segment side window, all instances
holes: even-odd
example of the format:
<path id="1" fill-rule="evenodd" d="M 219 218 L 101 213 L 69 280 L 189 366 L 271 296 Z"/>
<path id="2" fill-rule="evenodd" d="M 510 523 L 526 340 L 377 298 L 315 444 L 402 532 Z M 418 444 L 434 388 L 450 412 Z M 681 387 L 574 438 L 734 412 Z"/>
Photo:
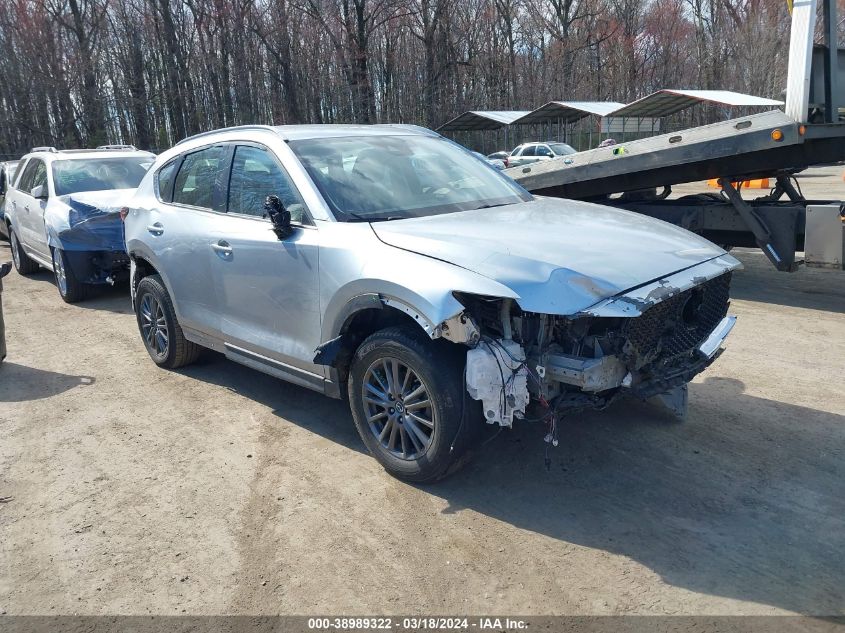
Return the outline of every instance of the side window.
<path id="1" fill-rule="evenodd" d="M 165 202 L 172 202 L 173 196 L 173 187 L 176 174 L 176 169 L 181 157 L 177 157 L 166 164 L 160 169 L 156 175 L 156 189 L 159 199 Z"/>
<path id="2" fill-rule="evenodd" d="M 222 146 L 215 146 L 185 155 L 175 181 L 173 196 L 174 203 L 220 211 L 225 211 L 223 202 L 215 199 L 216 187 L 227 152 L 226 148 Z"/>
<path id="3" fill-rule="evenodd" d="M 304 202 L 287 173 L 269 151 L 251 146 L 237 146 L 235 153 L 230 178 L 228 194 L 228 212 L 261 217 L 264 213 L 264 200 L 269 195 L 277 195 L 291 215 L 292 223 L 307 223 L 307 218 Z"/>
<path id="4" fill-rule="evenodd" d="M 34 160 L 35 166 L 32 181 L 28 189 L 29 192 L 36 187 L 41 186 L 47 187 L 47 171 L 46 164 L 40 160 Z"/>
<path id="5" fill-rule="evenodd" d="M 28 193 L 31 189 L 31 185 L 36 166 L 40 161 L 31 158 L 27 163 L 25 168 L 17 184 L 16 188 L 21 191 Z"/>
<path id="6" fill-rule="evenodd" d="M 537 146 L 530 145 L 526 146 L 521 155 L 522 156 L 535 156 L 535 147 Z"/>
<path id="7" fill-rule="evenodd" d="M 541 146 L 536 146 L 536 156 L 548 157 L 552 157 L 553 155 L 549 147 L 544 145 L 539 145 Z"/>

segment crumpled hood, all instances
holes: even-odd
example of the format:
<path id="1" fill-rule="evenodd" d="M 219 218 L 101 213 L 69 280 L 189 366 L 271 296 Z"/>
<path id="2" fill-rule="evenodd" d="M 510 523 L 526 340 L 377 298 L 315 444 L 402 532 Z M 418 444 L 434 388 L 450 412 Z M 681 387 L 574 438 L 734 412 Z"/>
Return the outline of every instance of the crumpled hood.
<path id="1" fill-rule="evenodd" d="M 443 260 L 497 281 L 513 290 L 519 296 L 518 303 L 524 310 L 554 314 L 573 314 L 609 297 L 722 255 L 726 252 L 707 240 L 676 226 L 635 213 L 584 202 L 538 197 L 535 201 L 500 207 L 402 220 L 373 223 L 372 227 L 381 241 L 395 247 Z M 471 288 L 455 288 L 470 292 Z"/>
<path id="2" fill-rule="evenodd" d="M 59 197 L 60 200 L 72 207 L 72 202 L 76 202 L 97 208 L 104 212 L 117 211 L 127 203 L 132 197 L 137 189 L 114 189 L 100 191 L 80 192 Z"/>
<path id="3" fill-rule="evenodd" d="M 58 197 L 55 201 L 48 205 L 45 215 L 45 221 L 51 245 L 67 250 L 80 251 L 124 251 L 122 221 L 119 216 L 118 211 L 134 194 L 135 188 L 74 193 Z"/>

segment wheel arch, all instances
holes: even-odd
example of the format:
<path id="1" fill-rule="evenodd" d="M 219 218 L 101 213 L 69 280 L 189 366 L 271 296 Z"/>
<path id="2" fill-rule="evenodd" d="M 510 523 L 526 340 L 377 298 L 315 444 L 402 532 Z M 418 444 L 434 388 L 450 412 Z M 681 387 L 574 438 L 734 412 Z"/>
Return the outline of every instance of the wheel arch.
<path id="1" fill-rule="evenodd" d="M 135 298 L 138 285 L 143 278 L 152 275 L 159 275 L 167 291 L 172 295 L 168 282 L 150 260 L 140 253 L 129 252 L 130 262 L 130 292 L 133 309 L 135 306 Z"/>
<path id="2" fill-rule="evenodd" d="M 397 306 L 387 304 L 377 295 L 360 296 L 349 303 L 338 322 L 333 336 L 325 343 L 319 347 L 314 360 L 319 363 L 328 365 L 337 371 L 340 382 L 347 381 L 352 357 L 362 342 L 374 332 L 394 326 L 407 326 L 411 331 L 415 331 L 422 337 L 429 338 L 417 319 L 410 313 L 419 314 L 411 309 L 401 309 Z"/>

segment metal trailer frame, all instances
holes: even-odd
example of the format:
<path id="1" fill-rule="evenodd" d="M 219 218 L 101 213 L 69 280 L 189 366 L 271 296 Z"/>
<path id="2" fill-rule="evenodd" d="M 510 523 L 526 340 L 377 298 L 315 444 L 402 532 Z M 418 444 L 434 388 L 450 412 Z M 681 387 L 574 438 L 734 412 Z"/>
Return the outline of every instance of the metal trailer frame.
<path id="1" fill-rule="evenodd" d="M 504 172 L 534 194 L 595 201 L 627 209 L 672 222 L 726 246 L 759 246 L 779 271 L 796 271 L 795 251 L 804 249 L 805 217 L 807 204 L 843 204 L 838 201 L 807 201 L 790 180 L 794 174 L 813 165 L 829 164 L 845 160 L 845 122 L 840 122 L 839 107 L 845 100 L 838 78 L 838 51 L 835 38 L 836 12 L 835 0 L 824 0 L 823 14 L 827 24 L 823 70 L 825 104 L 822 123 L 808 123 L 816 0 L 799 0 L 794 3 L 790 53 L 786 113 L 777 110 L 567 156 L 567 161 L 549 161 L 512 168 Z M 672 185 L 718 178 L 721 193 L 704 193 L 669 201 Z M 753 200 L 744 200 L 734 183 L 749 179 L 774 177 L 777 185 L 768 194 Z"/>
<path id="2" fill-rule="evenodd" d="M 798 124 L 779 111 L 774 111 L 683 131 L 580 153 L 568 165 L 550 161 L 513 168 L 505 171 L 534 194 L 595 201 L 635 211 L 680 225 L 725 246 L 759 246 L 779 271 L 793 271 L 798 267 L 795 250 L 803 250 L 805 208 L 807 204 L 828 203 L 832 201 L 806 201 L 791 180 L 791 176 L 811 165 L 830 163 L 845 159 L 845 124 Z M 720 179 L 722 194 L 707 193 L 668 201 L 672 185 L 706 179 Z M 733 183 L 764 177 L 775 177 L 776 185 L 770 193 L 755 200 L 744 200 Z M 612 195 L 626 191 L 619 198 Z"/>

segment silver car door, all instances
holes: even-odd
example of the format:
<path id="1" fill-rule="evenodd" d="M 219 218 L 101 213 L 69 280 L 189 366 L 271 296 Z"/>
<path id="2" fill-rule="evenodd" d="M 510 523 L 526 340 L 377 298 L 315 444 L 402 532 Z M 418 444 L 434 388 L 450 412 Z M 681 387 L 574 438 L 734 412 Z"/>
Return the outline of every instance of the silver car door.
<path id="1" fill-rule="evenodd" d="M 48 173 L 45 161 L 37 160 L 30 191 L 26 196 L 25 210 L 27 218 L 28 229 L 32 232 L 29 236 L 29 246 L 45 258 L 50 259 L 51 255 L 47 240 L 47 235 L 44 217 L 49 198 L 36 199 L 30 192 L 37 187 L 41 187 L 45 193 L 49 195 Z"/>
<path id="2" fill-rule="evenodd" d="M 209 336 L 220 337 L 220 315 L 211 265 L 213 254 L 209 246 L 225 205 L 223 179 L 230 150 L 226 145 L 219 144 L 200 149 L 180 157 L 162 167 L 158 174 L 158 200 L 148 208 L 141 210 L 141 221 L 150 237 L 145 241 L 153 254 L 153 264 L 168 273 L 166 281 L 181 326 L 187 331 L 193 330 Z"/>
<path id="3" fill-rule="evenodd" d="M 539 161 L 549 160 L 553 158 L 554 155 L 550 148 L 546 145 L 538 145 L 536 148 L 535 153 L 537 157 L 536 160 Z"/>
<path id="4" fill-rule="evenodd" d="M 218 224 L 219 233 L 205 247 L 215 254 L 214 271 L 222 315 L 222 327 L 228 355 L 246 363 L 280 371 L 291 381 L 314 385 L 322 383 L 324 368 L 312 362 L 321 334 L 321 315 L 319 301 L 318 231 L 310 221 L 303 201 L 287 173 L 270 149 L 254 144 L 239 144 L 234 151 L 229 181 L 227 214 Z M 277 236 L 269 219 L 263 217 L 265 197 L 277 194 L 292 216 L 293 234 L 283 239 Z"/>

